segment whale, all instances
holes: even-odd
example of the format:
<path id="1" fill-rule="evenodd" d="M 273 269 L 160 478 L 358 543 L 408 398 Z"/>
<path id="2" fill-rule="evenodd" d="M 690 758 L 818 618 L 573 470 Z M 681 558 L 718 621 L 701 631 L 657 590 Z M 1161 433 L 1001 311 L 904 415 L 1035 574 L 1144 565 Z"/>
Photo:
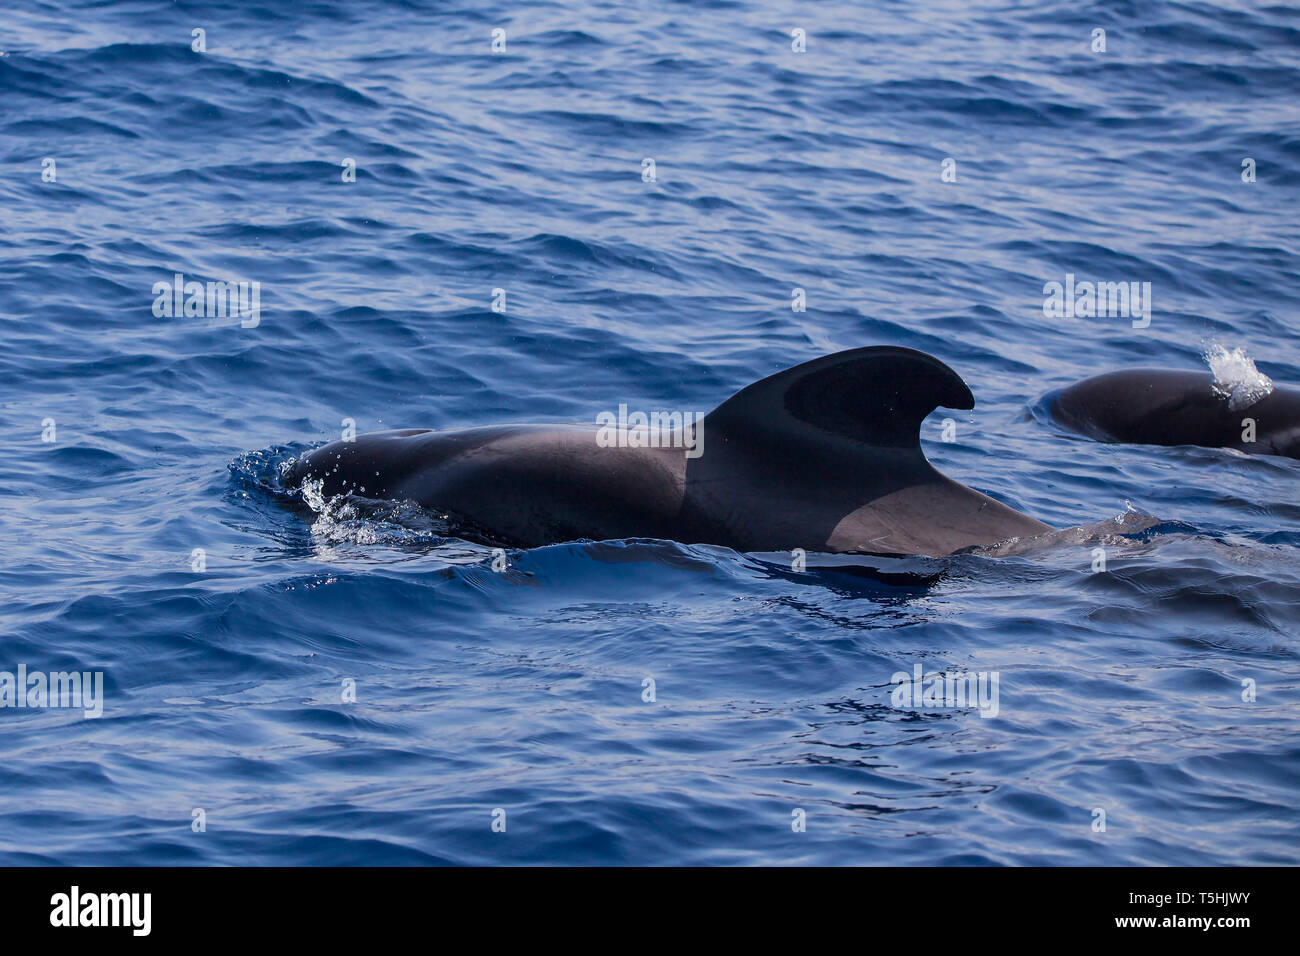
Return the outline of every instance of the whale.
<path id="1" fill-rule="evenodd" d="M 1085 436 L 1107 442 L 1168 446 L 1187 445 L 1235 449 L 1243 452 L 1300 458 L 1300 389 L 1279 386 L 1249 405 L 1234 408 L 1229 395 L 1215 385 L 1215 376 L 1208 371 L 1138 368 L 1115 371 L 1091 377 L 1044 396 L 1043 403 L 1053 421 Z"/>
<path id="2" fill-rule="evenodd" d="M 525 549 L 569 541 L 651 538 L 727 547 L 742 552 L 795 551 L 937 557 L 1051 530 L 1048 525 L 940 474 L 927 460 L 920 446 L 920 424 L 935 408 L 973 409 L 973 394 L 958 374 L 932 355 L 902 347 L 872 345 L 816 358 L 748 385 L 703 416 L 657 438 L 645 428 L 607 425 L 499 425 L 450 430 L 407 429 L 368 433 L 319 447 L 283 465 L 282 483 L 296 490 L 310 482 L 320 496 L 413 501 L 445 518 L 460 538 L 490 545 Z"/>

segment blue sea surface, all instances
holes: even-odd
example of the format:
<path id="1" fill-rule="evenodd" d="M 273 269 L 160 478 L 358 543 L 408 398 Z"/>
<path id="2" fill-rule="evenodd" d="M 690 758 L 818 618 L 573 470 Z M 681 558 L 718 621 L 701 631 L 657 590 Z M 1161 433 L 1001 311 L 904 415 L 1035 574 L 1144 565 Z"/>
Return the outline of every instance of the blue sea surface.
<path id="1" fill-rule="evenodd" d="M 1277 384 L 1300 384 L 1300 8 L 1229 2 L 523 2 L 103 3 L 21 0 L 0 10 L 0 556 L 0 670 L 103 672 L 103 716 L 54 707 L 0 707 L 0 864 L 1292 864 L 1300 862 L 1300 461 L 1216 449 L 1104 445 L 1066 432 L 1042 413 L 1040 395 L 1085 376 L 1132 365 L 1199 368 L 1207 341 L 1244 349 Z M 571 542 L 494 557 L 408 504 L 361 512 L 339 503 L 319 508 L 278 484 L 278 466 L 344 430 L 586 421 L 615 408 L 709 410 L 744 385 L 801 361 L 863 345 L 903 345 L 933 354 L 966 378 L 978 402 L 974 412 L 937 411 L 922 427 L 924 450 L 943 473 L 1071 533 L 1031 551 L 839 564 L 665 541 Z M 1152 283 L 1152 319 L 1047 317 L 1043 287 L 1066 278 Z M 998 712 L 893 707 L 895 673 L 997 672 Z M 257 321 L 155 313 L 155 284 L 185 280 L 259 282 Z"/>

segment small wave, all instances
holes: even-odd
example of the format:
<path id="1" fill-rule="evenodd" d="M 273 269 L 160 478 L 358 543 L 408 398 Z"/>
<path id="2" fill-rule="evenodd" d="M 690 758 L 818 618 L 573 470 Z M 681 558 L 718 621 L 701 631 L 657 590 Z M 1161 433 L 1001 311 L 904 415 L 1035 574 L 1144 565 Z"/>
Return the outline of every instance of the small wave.
<path id="1" fill-rule="evenodd" d="M 1168 526 L 1166 522 L 1154 515 L 1134 507 L 1127 499 L 1123 511 L 1112 517 L 1094 523 L 1045 532 L 1037 535 L 1010 539 L 996 544 L 972 549 L 973 553 L 991 557 L 1003 557 L 1059 548 L 1066 546 L 1092 546 L 1115 547 L 1131 543 Z"/>

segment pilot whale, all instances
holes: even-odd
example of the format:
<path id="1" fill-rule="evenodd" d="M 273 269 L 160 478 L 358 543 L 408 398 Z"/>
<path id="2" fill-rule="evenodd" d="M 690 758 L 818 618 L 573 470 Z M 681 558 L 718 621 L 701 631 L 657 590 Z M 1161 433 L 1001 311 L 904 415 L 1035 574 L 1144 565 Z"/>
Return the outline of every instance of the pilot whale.
<path id="1" fill-rule="evenodd" d="M 1268 394 L 1243 407 L 1234 408 L 1230 396 L 1215 387 L 1215 376 L 1207 371 L 1140 368 L 1112 372 L 1088 378 L 1044 397 L 1044 403 L 1053 420 L 1087 436 L 1105 441 L 1169 446 L 1180 445 L 1231 448 L 1246 452 L 1300 458 L 1300 389 L 1275 386 Z"/>
<path id="2" fill-rule="evenodd" d="M 646 448 L 645 433 L 610 435 L 593 426 L 504 425 L 451 431 L 401 430 L 372 433 L 319 447 L 284 467 L 283 482 L 292 487 L 319 480 L 322 495 L 409 500 L 448 516 L 458 535 L 489 544 L 523 548 L 580 539 L 655 538 L 720 545 L 747 552 L 790 550 L 933 556 L 1049 531 L 1049 526 L 944 476 L 931 466 L 920 448 L 920 424 L 935 408 L 972 409 L 972 391 L 954 371 L 933 356 L 902 347 L 865 347 L 817 358 L 748 385 L 681 433 Z"/>

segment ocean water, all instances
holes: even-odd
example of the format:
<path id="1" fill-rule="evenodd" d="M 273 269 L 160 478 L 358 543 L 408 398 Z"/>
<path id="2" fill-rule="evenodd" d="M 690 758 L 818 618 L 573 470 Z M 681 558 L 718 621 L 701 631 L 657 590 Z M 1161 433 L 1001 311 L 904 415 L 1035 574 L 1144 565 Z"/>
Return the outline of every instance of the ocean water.
<path id="1" fill-rule="evenodd" d="M 102 717 L 67 708 L 0 708 L 0 862 L 54 864 L 1255 864 L 1300 862 L 1300 462 L 1217 450 L 1103 445 L 1066 433 L 1047 419 L 1039 396 L 1078 378 L 1130 365 L 1200 368 L 1206 343 L 1244 352 L 1278 387 L 1300 383 L 1300 9 L 1269 3 L 432 3 L 18 3 L 0 11 L 0 428 L 0 671 L 103 673 Z M 574 542 L 494 557 L 409 505 L 364 511 L 309 502 L 277 485 L 278 465 L 344 430 L 594 420 L 608 408 L 709 409 L 752 380 L 825 353 L 874 343 L 909 346 L 939 356 L 972 385 L 974 412 L 936 412 L 922 428 L 927 454 L 951 477 L 1070 532 L 1049 546 L 938 559 L 789 561 L 670 541 Z M 1066 279 L 1151 283 L 1150 317 L 1048 317 L 1043 285 Z M 894 673 L 996 672 L 998 710 L 894 708 Z M 257 314 L 239 318 L 155 314 L 155 284 L 185 279 L 258 282 Z"/>

